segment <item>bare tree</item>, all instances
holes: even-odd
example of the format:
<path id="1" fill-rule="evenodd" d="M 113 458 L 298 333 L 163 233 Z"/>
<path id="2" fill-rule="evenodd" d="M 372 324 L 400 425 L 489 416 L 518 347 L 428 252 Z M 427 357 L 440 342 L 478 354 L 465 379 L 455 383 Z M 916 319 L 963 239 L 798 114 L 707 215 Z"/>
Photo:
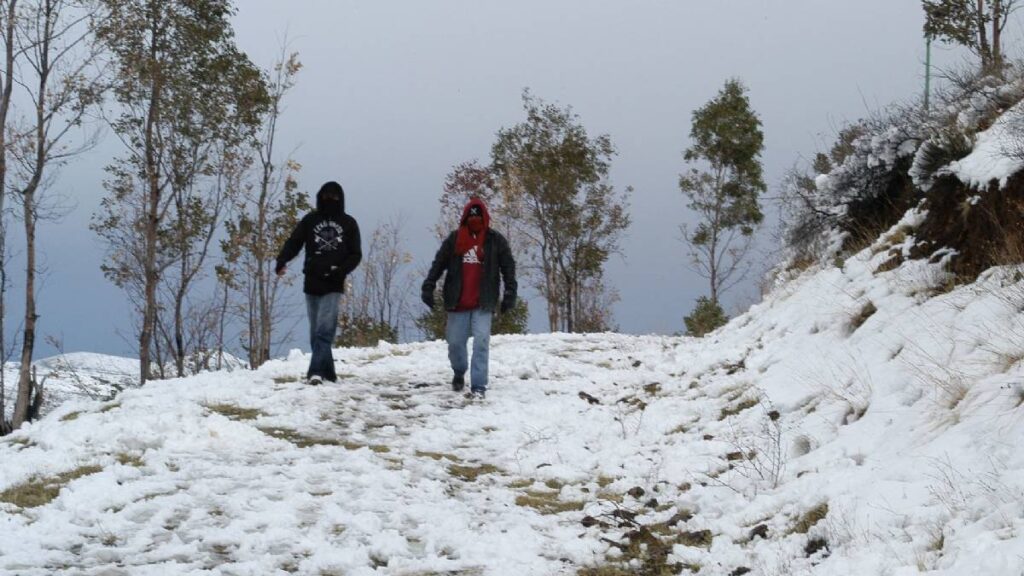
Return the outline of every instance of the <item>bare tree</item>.
<path id="1" fill-rule="evenodd" d="M 620 300 L 618 291 L 605 285 L 602 275 L 585 278 L 577 287 L 574 302 L 576 309 L 574 313 L 577 319 L 577 331 L 582 332 L 602 332 L 617 331 L 618 327 L 614 322 L 612 312 L 613 305 Z"/>
<path id="2" fill-rule="evenodd" d="M 241 170 L 235 136 L 226 133 L 216 142 L 192 141 L 186 154 L 181 155 L 185 160 L 170 170 L 176 176 L 171 179 L 170 195 L 172 200 L 167 226 L 162 243 L 175 261 L 161 278 L 161 299 L 165 304 L 162 309 L 170 310 L 171 320 L 160 324 L 171 329 L 164 332 L 165 344 L 173 359 L 178 377 L 185 375 L 186 359 L 198 351 L 189 349 L 186 342 L 186 333 L 196 328 L 187 325 L 187 318 L 198 318 L 187 309 L 187 298 L 193 286 L 204 278 L 209 271 L 206 264 L 224 211 L 234 192 L 232 183 L 237 181 L 235 175 Z M 209 179 L 200 178 L 201 171 L 212 170 L 215 174 Z M 212 150 L 202 152 L 198 149 L 211 145 Z"/>
<path id="3" fill-rule="evenodd" d="M 260 131 L 250 153 L 257 170 L 256 186 L 240 185 L 232 207 L 232 217 L 227 223 L 227 237 L 221 245 L 225 260 L 219 271 L 222 279 L 240 298 L 238 305 L 245 327 L 243 342 L 251 368 L 258 367 L 271 358 L 275 327 L 281 318 L 280 288 L 292 280 L 273 274 L 276 252 L 309 206 L 305 196 L 299 193 L 296 175 L 302 167 L 291 158 L 279 159 L 277 148 L 278 123 L 284 110 L 284 98 L 295 84 L 295 79 L 302 66 L 296 53 L 288 53 L 284 44 L 267 82 L 269 104 L 261 117 Z"/>
<path id="4" fill-rule="evenodd" d="M 33 408 L 35 383 L 31 370 L 39 315 L 36 300 L 36 279 L 37 271 L 36 228 L 40 219 L 47 219 L 47 214 L 39 196 L 48 186 L 55 171 L 79 154 L 93 147 L 98 139 L 95 133 L 82 135 L 82 139 L 76 146 L 69 142 L 79 134 L 87 111 L 98 103 L 103 91 L 99 74 L 91 69 L 97 55 L 96 48 L 90 41 L 88 4 L 72 0 L 33 0 L 22 5 L 17 34 L 28 76 L 20 80 L 32 105 L 32 114 L 14 134 L 15 140 L 10 150 L 18 180 L 12 188 L 18 201 L 18 211 L 24 225 L 26 248 L 25 303 L 17 398 L 11 424 L 15 429 L 29 418 Z"/>
<path id="5" fill-rule="evenodd" d="M 341 304 L 339 344 L 361 346 L 376 344 L 378 340 L 397 342 L 410 320 L 408 298 L 413 289 L 416 279 L 411 272 L 412 257 L 403 247 L 402 231 L 405 227 L 403 217 L 394 216 L 379 226 L 374 232 L 368 249 L 359 268 L 347 289 Z"/>

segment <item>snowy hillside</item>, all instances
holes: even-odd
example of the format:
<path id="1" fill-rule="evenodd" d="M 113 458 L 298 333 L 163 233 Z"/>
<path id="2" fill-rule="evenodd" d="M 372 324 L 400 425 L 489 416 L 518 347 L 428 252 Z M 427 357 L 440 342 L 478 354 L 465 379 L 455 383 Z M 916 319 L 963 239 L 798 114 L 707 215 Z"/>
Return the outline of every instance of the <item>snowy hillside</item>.
<path id="1" fill-rule="evenodd" d="M 438 342 L 335 352 L 342 377 L 337 385 L 308 387 L 298 381 L 309 358 L 297 353 L 252 372 L 213 373 L 150 384 L 107 401 L 74 400 L 0 442 L 0 574 L 81 574 L 550 575 L 685 574 L 712 575 L 1019 575 L 1024 569 L 1024 456 L 1017 446 L 1024 432 L 1024 281 L 1016 270 L 994 269 L 973 284 L 952 290 L 939 264 L 913 260 L 885 273 L 874 269 L 911 241 L 902 226 L 840 265 L 805 271 L 730 325 L 705 339 L 611 335 L 502 337 L 492 339 L 492 389 L 486 401 L 470 404 L 450 391 L 445 346 Z"/>
<path id="2" fill-rule="evenodd" d="M 92 353 L 76 352 L 51 357 L 33 362 L 37 380 L 43 384 L 45 390 L 43 409 L 44 414 L 68 400 L 80 397 L 96 399 L 108 399 L 114 397 L 119 391 L 138 383 L 138 360 L 126 358 Z M 18 378 L 18 363 L 9 363 L 5 368 L 6 411 L 8 419 L 13 410 Z"/>
<path id="3" fill-rule="evenodd" d="M 67 401 L 80 398 L 99 400 L 113 399 L 120 391 L 137 386 L 139 381 L 139 359 L 84 352 L 73 352 L 46 358 L 33 362 L 36 378 L 44 388 L 44 398 L 42 414 L 46 414 Z M 13 412 L 18 379 L 18 363 L 8 363 L 5 370 L 6 414 L 8 420 Z M 229 354 L 225 354 L 220 360 L 230 370 L 244 369 L 247 364 L 241 359 Z"/>

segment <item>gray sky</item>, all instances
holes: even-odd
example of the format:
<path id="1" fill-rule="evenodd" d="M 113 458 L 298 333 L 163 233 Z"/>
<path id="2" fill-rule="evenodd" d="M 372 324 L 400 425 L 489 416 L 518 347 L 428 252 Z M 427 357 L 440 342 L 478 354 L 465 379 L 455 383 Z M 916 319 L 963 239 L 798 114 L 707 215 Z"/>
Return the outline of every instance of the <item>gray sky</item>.
<path id="1" fill-rule="evenodd" d="M 239 0 L 235 25 L 239 44 L 259 66 L 270 67 L 286 34 L 304 65 L 281 124 L 280 145 L 302 164 L 300 187 L 313 193 L 324 180 L 339 180 L 347 192 L 347 210 L 357 218 L 366 237 L 380 221 L 402 214 L 406 221 L 405 241 L 419 264 L 429 261 L 436 247 L 430 234 L 444 177 L 454 164 L 476 158 L 486 163 L 497 130 L 523 120 L 520 95 L 525 86 L 541 99 L 571 106 L 591 134 L 609 133 L 619 153 L 613 162 L 612 182 L 619 189 L 632 185 L 632 227 L 607 268 L 607 282 L 622 294 L 614 317 L 624 333 L 672 333 L 683 330 L 682 318 L 707 290 L 706 281 L 688 269 L 678 227 L 686 218 L 685 202 L 677 187 L 693 111 L 715 95 L 726 79 L 737 76 L 747 85 L 752 105 L 763 121 L 767 145 L 763 159 L 771 194 L 787 167 L 829 145 L 837 128 L 891 102 L 915 97 L 923 90 L 922 12 L 916 0 L 863 0 L 597 1 L 593 0 L 441 1 Z M 55 190 L 74 198 L 76 208 L 59 224 L 44 223 L 40 232 L 46 275 L 40 298 L 42 333 L 62 338 L 66 349 L 133 355 L 135 346 L 118 335 L 130 333 L 128 311 L 120 292 L 98 272 L 104 248 L 87 227 L 102 195 L 103 167 L 119 149 L 110 135 L 99 149 L 64 170 Z M 754 301 L 756 277 L 724 299 L 732 307 Z M 940 67 L 962 63 L 961 53 L 939 46 L 932 57 Z M 21 273 L 13 273 L 11 312 L 17 314 Z M 542 330 L 543 302 L 534 298 L 532 328 Z M 1014 22 L 1009 36 L 1019 38 L 1019 24 Z M 309 349 L 301 336 L 290 345 Z M 44 343 L 38 357 L 55 352 Z M 304 318 L 295 333 L 305 334 Z"/>

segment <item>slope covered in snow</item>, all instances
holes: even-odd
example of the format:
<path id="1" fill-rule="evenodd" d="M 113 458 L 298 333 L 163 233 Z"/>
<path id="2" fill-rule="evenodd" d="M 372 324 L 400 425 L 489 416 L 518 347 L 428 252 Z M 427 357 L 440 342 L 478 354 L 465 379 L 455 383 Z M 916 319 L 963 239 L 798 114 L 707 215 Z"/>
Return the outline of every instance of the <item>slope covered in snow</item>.
<path id="1" fill-rule="evenodd" d="M 96 399 L 109 399 L 125 388 L 138 385 L 138 360 L 94 353 L 76 352 L 46 358 L 32 362 L 37 381 L 42 383 L 45 390 L 43 408 L 44 414 L 68 400 L 81 397 Z M 5 405 L 7 419 L 12 413 L 17 386 L 19 363 L 8 363 L 4 369 Z"/>
<path id="2" fill-rule="evenodd" d="M 32 363 L 36 380 L 44 387 L 44 399 L 41 412 L 45 415 L 68 400 L 87 398 L 95 400 L 108 400 L 114 398 L 120 391 L 139 386 L 139 359 L 84 352 L 71 352 L 37 360 Z M 4 370 L 5 404 L 6 416 L 9 420 L 13 412 L 15 396 L 17 392 L 19 364 L 11 361 Z M 219 360 L 229 371 L 242 369 L 247 365 L 242 359 L 226 353 Z M 213 358 L 210 363 L 215 364 L 218 358 Z"/>
<path id="3" fill-rule="evenodd" d="M 973 284 L 952 289 L 938 262 L 910 261 L 889 272 L 875 269 L 912 240 L 904 224 L 853 258 L 796 276 L 747 313 L 705 339 L 611 335 L 551 335 L 492 339 L 491 391 L 484 402 L 468 403 L 448 390 L 447 350 L 440 342 L 334 351 L 342 377 L 338 384 L 310 388 L 298 382 L 309 357 L 298 352 L 259 369 L 155 382 L 110 401 L 74 400 L 0 442 L 0 574 L 44 574 L 591 575 L 640 574 L 757 575 L 1012 575 L 1024 571 L 1024 455 L 1016 448 L 1024 429 L 1024 282 L 1018 270 L 994 269 Z"/>

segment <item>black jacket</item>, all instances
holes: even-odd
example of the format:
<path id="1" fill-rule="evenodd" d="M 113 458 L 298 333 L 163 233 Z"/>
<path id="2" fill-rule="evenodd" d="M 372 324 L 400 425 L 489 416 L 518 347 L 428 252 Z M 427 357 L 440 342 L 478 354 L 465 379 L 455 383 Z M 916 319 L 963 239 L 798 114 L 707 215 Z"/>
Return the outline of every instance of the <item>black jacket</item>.
<path id="1" fill-rule="evenodd" d="M 479 306 L 483 311 L 494 311 L 498 304 L 499 288 L 499 272 L 504 285 L 504 300 L 508 306 L 514 305 L 517 297 L 517 283 L 515 275 L 515 263 L 507 241 L 504 236 L 492 229 L 487 229 L 484 245 L 483 273 L 481 279 Z M 444 241 L 436 254 L 427 277 L 421 288 L 424 294 L 433 294 L 436 284 L 442 273 L 446 273 L 443 288 L 443 303 L 446 310 L 455 310 L 460 299 L 462 284 L 462 259 L 455 251 L 456 232 L 452 232 Z"/>
<path id="2" fill-rule="evenodd" d="M 280 270 L 305 247 L 305 254 L 303 266 L 304 280 L 303 290 L 306 294 L 321 295 L 332 292 L 344 292 L 346 278 L 358 265 L 362 259 L 360 232 L 356 220 L 344 212 L 344 196 L 342 192 L 339 210 L 333 214 L 328 214 L 323 204 L 322 193 L 317 193 L 316 209 L 303 217 L 285 242 L 276 259 L 276 270 Z"/>

